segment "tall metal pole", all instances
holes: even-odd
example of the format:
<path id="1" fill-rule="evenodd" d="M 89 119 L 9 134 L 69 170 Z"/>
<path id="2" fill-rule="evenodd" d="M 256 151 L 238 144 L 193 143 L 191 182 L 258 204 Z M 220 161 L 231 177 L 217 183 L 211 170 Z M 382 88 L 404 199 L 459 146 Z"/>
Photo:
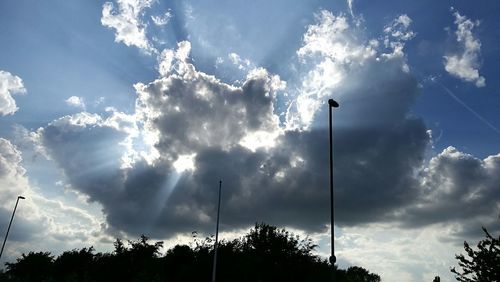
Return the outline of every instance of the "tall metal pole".
<path id="1" fill-rule="evenodd" d="M 26 198 L 22 196 L 18 196 L 16 202 L 11 218 L 8 227 L 7 232 L 4 239 L 2 247 L 0 253 L 0 258 L 1 258 L 8 236 L 13 219 L 18 205 L 19 200 L 21 199 L 25 199 Z"/>
<path id="2" fill-rule="evenodd" d="M 214 249 L 214 260 L 213 265 L 212 282 L 215 282 L 216 280 L 217 260 L 218 240 L 219 220 L 220 211 L 221 195 L 221 188 L 222 182 L 220 179 L 219 184 L 219 190 L 218 203 L 217 216 L 216 231 Z"/>
<path id="3" fill-rule="evenodd" d="M 332 121 L 332 108 L 335 107 L 335 108 L 340 107 L 338 103 L 332 99 L 328 99 L 329 111 L 329 145 L 330 159 L 329 157 L 330 165 L 330 196 L 331 218 L 331 254 L 330 259 L 332 275 L 332 282 L 336 281 L 335 280 L 335 270 L 334 266 L 336 261 L 334 250 L 334 201 L 333 178 L 333 144 Z"/>

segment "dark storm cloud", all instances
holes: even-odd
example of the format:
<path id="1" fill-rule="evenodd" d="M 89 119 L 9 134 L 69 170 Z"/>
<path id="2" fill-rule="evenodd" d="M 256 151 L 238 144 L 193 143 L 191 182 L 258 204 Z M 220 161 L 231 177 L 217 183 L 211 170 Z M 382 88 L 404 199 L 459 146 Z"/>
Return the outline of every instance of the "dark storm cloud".
<path id="1" fill-rule="evenodd" d="M 228 151 L 213 149 L 201 151 L 196 158 L 196 170 L 191 177 L 186 177 L 178 186 L 171 199 L 172 203 L 181 205 L 189 203 L 190 218 L 196 218 L 196 214 L 206 214 L 213 217 L 216 211 L 217 185 L 220 176 L 224 179 L 222 205 L 224 224 L 230 227 L 245 226 L 259 220 L 320 232 L 328 221 L 329 201 L 328 176 L 328 130 L 315 130 L 306 132 L 288 132 L 278 140 L 276 148 L 268 152 L 259 151 L 254 153 L 241 147 Z M 418 120 L 408 120 L 394 128 L 365 131 L 353 130 L 338 130 L 336 145 L 343 148 L 336 152 L 336 197 L 337 223 L 343 225 L 353 225 L 378 221 L 390 220 L 392 212 L 413 202 L 419 192 L 418 183 L 413 174 L 415 167 L 421 163 L 428 138 L 422 122 Z M 208 222 L 207 228 L 211 228 L 213 221 Z"/>
<path id="2" fill-rule="evenodd" d="M 263 71 L 249 77 L 240 89 L 234 89 L 196 70 L 183 59 L 174 62 L 177 72 L 140 88 L 139 100 L 148 125 L 158 132 L 160 141 L 156 146 L 162 157 L 178 153 L 197 153 L 192 174 L 186 175 L 178 184 L 163 212 L 165 226 L 174 219 L 172 215 L 182 218 L 178 224 L 212 227 L 215 213 L 216 187 L 219 177 L 224 179 L 224 194 L 223 198 L 224 222 L 232 227 L 240 227 L 260 220 L 318 231 L 326 227 L 328 211 L 328 133 L 324 127 L 308 131 L 284 131 L 271 148 L 262 148 L 254 152 L 239 145 L 240 140 L 253 131 L 279 131 L 273 111 L 272 90 L 276 82 Z M 348 78 L 356 83 L 349 83 L 342 91 L 348 114 L 339 113 L 338 119 L 349 120 L 349 126 L 342 126 L 336 131 L 338 151 L 336 155 L 338 201 L 339 223 L 350 225 L 384 219 L 385 215 L 412 201 L 418 193 L 418 184 L 413 175 L 416 168 L 421 165 L 428 140 L 426 129 L 421 120 L 406 117 L 410 105 L 418 94 L 415 80 L 401 68 L 401 60 L 378 62 L 374 58 L 363 68 L 354 70 Z M 325 111 L 319 111 L 316 118 L 326 120 Z"/>
<path id="3" fill-rule="evenodd" d="M 107 219 L 112 228 L 133 233 L 148 231 L 157 235 L 196 230 L 211 231 L 213 223 L 218 179 L 224 180 L 223 201 L 224 225 L 230 228 L 238 228 L 260 220 L 316 231 L 322 230 L 328 221 L 328 133 L 324 127 L 308 131 L 284 131 L 270 148 L 262 147 L 254 151 L 239 144 L 246 134 L 262 131 L 267 132 L 279 131 L 273 111 L 273 92 L 279 81 L 262 70 L 256 71 L 240 88 L 229 86 L 195 70 L 186 61 L 180 61 L 176 72 L 149 85 L 139 86 L 139 108 L 144 126 L 159 136 L 155 146 L 160 156 L 153 165 L 139 160 L 131 168 L 121 169 L 119 162 L 120 155 L 116 145 L 125 138 L 124 133 L 97 119 L 84 126 L 75 126 L 71 118 L 57 122 L 43 130 L 45 142 L 76 188 L 103 204 Z M 373 76 L 361 87 L 352 85 L 348 96 L 359 100 L 367 88 L 372 92 L 364 100 L 369 106 L 357 106 L 356 110 L 370 117 L 369 122 L 352 117 L 354 127 L 342 127 L 336 130 L 336 180 L 338 223 L 349 225 L 384 220 L 386 215 L 412 201 L 418 193 L 417 183 L 413 177 L 414 169 L 421 164 L 428 139 L 425 127 L 420 120 L 405 117 L 404 107 L 416 96 L 416 83 L 396 66 L 389 67 L 383 65 L 372 68 L 384 69 L 391 78 L 387 79 L 383 74 Z M 195 153 L 194 170 L 185 172 L 172 189 L 168 187 L 169 179 L 176 177 L 171 164 L 181 155 Z M 156 201 L 166 188 L 171 190 L 161 203 Z M 356 80 L 365 76 L 362 71 L 351 77 Z M 100 166 L 98 170 L 88 169 Z"/>
<path id="4" fill-rule="evenodd" d="M 158 228 L 158 221 L 165 223 L 167 233 L 172 234 L 185 226 L 189 231 L 201 224 L 210 222 L 212 214 L 208 215 L 204 213 L 206 198 L 195 198 L 191 200 L 189 192 L 203 185 L 181 187 L 184 179 L 175 173 L 172 169 L 172 163 L 181 155 L 197 152 L 201 155 L 207 150 L 215 149 L 242 148 L 238 143 L 248 133 L 263 130 L 275 129 L 278 120 L 273 116 L 272 95 L 275 87 L 279 87 L 279 80 L 263 70 L 257 70 L 249 75 L 248 81 L 240 87 L 232 87 L 222 83 L 209 76 L 197 72 L 184 62 L 185 72 L 179 71 L 167 78 L 149 84 L 138 101 L 139 114 L 144 118 L 140 123 L 158 133 L 158 141 L 155 146 L 161 156 L 149 165 L 145 160 L 136 160 L 131 168 L 124 168 L 121 159 L 124 147 L 117 145 L 127 138 L 124 131 L 117 128 L 107 119 L 86 113 L 65 117 L 55 121 L 40 131 L 43 142 L 50 156 L 59 164 L 74 187 L 102 204 L 109 224 L 115 229 L 135 233 L 148 231 L 154 233 Z M 180 185 L 171 180 L 177 177 L 181 178 Z M 167 197 L 173 192 L 164 190 L 184 191 L 181 194 L 174 192 L 171 197 Z"/>
<path id="5" fill-rule="evenodd" d="M 177 50 L 164 50 L 159 68 L 161 77 L 151 83 L 136 85 L 138 96 L 134 123 L 153 145 L 155 154 L 146 157 L 138 153 L 130 163 L 123 163 L 124 142 L 130 139 L 131 133 L 116 125 L 119 116 L 105 118 L 85 113 L 59 119 L 40 131 L 44 146 L 66 175 L 74 188 L 90 196 L 91 200 L 101 203 L 111 232 L 146 233 L 155 236 L 169 236 L 179 232 L 201 231 L 212 232 L 213 228 L 219 179 L 223 179 L 222 224 L 227 231 L 261 221 L 313 231 L 323 231 L 329 221 L 327 106 L 324 100 L 318 102 L 325 105 L 316 111 L 310 129 L 283 129 L 274 108 L 276 93 L 285 86 L 283 82 L 263 69 L 252 70 L 240 87 L 226 84 L 196 69 L 189 61 L 189 42 L 180 42 Z M 335 113 L 335 178 L 337 223 L 346 226 L 377 222 L 396 222 L 408 227 L 456 220 L 462 216 L 472 219 L 489 214 L 498 207 L 498 175 L 498 156 L 482 161 L 458 152 L 444 152 L 436 157 L 425 167 L 424 156 L 429 144 L 429 135 L 422 120 L 411 116 L 410 109 L 418 95 L 417 83 L 409 71 L 401 49 L 377 58 L 370 47 L 366 56 L 358 53 L 347 62 L 359 60 L 354 66 L 325 66 L 341 73 L 342 80 L 333 93 L 342 106 Z M 175 163 L 192 156 L 192 167 L 183 172 L 176 171 Z M 353 46 L 360 50 L 366 50 L 365 46 Z M 342 21 L 342 32 L 348 28 Z"/>

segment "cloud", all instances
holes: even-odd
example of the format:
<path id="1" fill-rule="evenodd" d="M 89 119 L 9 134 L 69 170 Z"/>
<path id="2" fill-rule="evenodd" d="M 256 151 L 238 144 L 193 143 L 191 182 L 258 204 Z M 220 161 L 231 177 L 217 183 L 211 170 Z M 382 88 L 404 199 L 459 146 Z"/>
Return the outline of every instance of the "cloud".
<path id="1" fill-rule="evenodd" d="M 323 10 L 315 14 L 316 23 L 308 26 L 303 38 L 303 46 L 296 52 L 303 65 L 312 66 L 303 76 L 297 97 L 289 106 L 286 116 L 287 129 L 308 129 L 311 125 L 315 115 L 323 101 L 332 91 L 342 85 L 350 71 L 362 66 L 367 59 L 372 58 L 377 54 L 374 48 L 378 43 L 374 40 L 367 43 L 357 39 L 355 35 L 350 29 L 349 21 L 344 15 L 335 16 L 329 11 Z"/>
<path id="2" fill-rule="evenodd" d="M 453 281 L 454 277 L 449 270 L 450 266 L 457 264 L 453 254 L 463 252 L 463 240 L 456 245 L 439 241 L 453 232 L 448 226 L 429 226 L 416 229 L 400 229 L 391 224 L 377 223 L 366 226 L 343 228 L 341 234 L 336 235 L 336 244 L 337 258 L 347 260 L 350 264 L 364 267 L 375 273 L 381 274 L 382 281 L 432 281 L 434 277 L 439 275 L 444 280 Z"/>
<path id="3" fill-rule="evenodd" d="M 1 191 L 4 193 L 2 199 L 9 199 L 17 198 L 18 195 L 21 195 L 28 185 L 25 176 L 26 171 L 21 165 L 22 158 L 21 154 L 11 142 L 5 139 L 0 138 L 0 186 L 5 188 Z M 6 204 L 3 200 L 0 204 Z"/>
<path id="4" fill-rule="evenodd" d="M 228 57 L 231 62 L 241 70 L 247 69 L 251 66 L 251 62 L 247 59 L 243 59 L 237 54 L 233 52 L 233 53 L 228 54 Z"/>
<path id="5" fill-rule="evenodd" d="M 188 156 L 198 161 L 198 155 L 205 150 L 233 150 L 245 152 L 252 155 L 253 150 L 260 150 L 273 145 L 273 141 L 279 133 L 278 118 L 273 113 L 273 98 L 275 92 L 283 87 L 283 82 L 277 77 L 262 69 L 255 69 L 248 74 L 247 80 L 240 88 L 225 84 L 213 77 L 197 71 L 187 60 L 190 46 L 188 42 L 180 42 L 178 50 L 163 53 L 169 62 L 160 67 L 162 77 L 148 85 L 136 84 L 138 95 L 136 114 L 138 124 L 147 132 L 146 136 L 153 138 L 157 157 L 149 160 L 138 158 L 125 170 L 121 162 L 122 152 L 120 146 L 129 134 L 116 127 L 111 126 L 110 119 L 93 114 L 83 113 L 58 119 L 40 131 L 44 144 L 52 158 L 59 164 L 74 187 L 102 204 L 111 227 L 130 232 L 137 232 L 148 225 L 157 229 L 167 226 L 190 229 L 200 220 L 206 224 L 203 208 L 199 208 L 186 197 L 194 187 L 178 188 L 175 178 L 182 182 L 181 171 L 176 171 L 174 164 Z M 166 198 L 170 193 L 185 200 L 178 202 Z M 170 224 L 157 227 L 152 223 L 161 219 Z M 200 203 L 199 207 L 205 207 L 208 203 Z M 174 188 L 182 193 L 172 193 Z M 147 204 L 151 210 L 142 209 Z M 162 212 L 164 208 L 170 212 Z M 175 229 L 169 232 L 180 231 Z"/>
<path id="6" fill-rule="evenodd" d="M 479 74 L 480 61 L 479 60 L 480 56 L 481 42 L 473 35 L 473 29 L 480 25 L 479 21 L 473 21 L 462 15 L 456 10 L 452 9 L 454 11 L 455 21 L 457 28 L 455 32 L 456 38 L 459 47 L 459 51 L 451 52 L 444 56 L 445 61 L 444 62 L 445 70 L 452 75 L 468 82 L 473 82 L 478 87 L 485 87 L 485 78 Z"/>
<path id="7" fill-rule="evenodd" d="M 412 21 L 406 14 L 401 15 L 392 21 L 391 24 L 387 25 L 384 29 L 384 33 L 392 37 L 403 41 L 407 41 L 415 37 L 415 33 L 413 31 L 409 30 L 408 30 L 410 25 Z M 389 42 L 387 41 L 386 45 L 389 45 Z"/>
<path id="8" fill-rule="evenodd" d="M 72 96 L 65 100 L 66 104 L 71 105 L 69 106 L 77 107 L 83 109 L 87 108 L 86 107 L 84 100 L 82 97 Z"/>
<path id="9" fill-rule="evenodd" d="M 7 139 L 0 138 L 0 187 L 2 195 L 0 199 L 0 230 L 6 230 L 18 195 L 23 195 L 26 199 L 19 202 L 4 253 L 2 257 L 2 264 L 7 261 L 11 262 L 23 252 L 38 250 L 64 250 L 64 248 L 73 248 L 77 245 L 82 246 L 97 240 L 90 234 L 100 229 L 100 221 L 96 216 L 89 213 L 80 207 L 69 205 L 56 196 L 53 196 L 49 199 L 42 195 L 40 190 L 30 184 L 25 169 L 22 165 L 23 161 L 23 156 L 20 150 Z"/>
<path id="10" fill-rule="evenodd" d="M 128 115 L 113 109 L 102 115 L 84 112 L 57 119 L 38 132 L 46 151 L 64 173 L 71 186 L 102 206 L 109 234 L 137 234 L 145 233 L 158 237 L 193 231 L 212 232 L 216 211 L 217 187 L 219 179 L 223 181 L 222 208 L 224 230 L 238 230 L 260 220 L 274 224 L 290 226 L 312 232 L 323 232 L 329 224 L 327 99 L 333 97 L 342 105 L 334 111 L 335 159 L 336 223 L 344 228 L 379 223 L 407 228 L 455 221 L 453 205 L 433 208 L 437 211 L 444 208 L 440 222 L 430 220 L 432 208 L 428 210 L 420 208 L 432 204 L 431 199 L 442 197 L 450 203 L 475 189 L 472 181 L 460 181 L 459 172 L 449 174 L 447 166 L 440 165 L 451 152 L 438 155 L 427 164 L 425 157 L 431 145 L 430 135 L 422 119 L 412 115 L 410 110 L 419 94 L 416 80 L 406 66 L 406 57 L 401 48 L 399 56 L 387 56 L 375 39 L 365 38 L 361 29 L 351 28 L 349 19 L 321 10 L 316 17 L 316 22 L 307 28 L 301 48 L 297 51 L 300 76 L 297 93 L 289 96 L 290 107 L 285 121 L 280 121 L 276 106 L 278 93 L 289 89 L 290 83 L 262 68 L 251 69 L 241 84 L 231 85 L 196 69 L 190 58 L 191 44 L 187 41 L 179 42 L 176 49 L 162 50 L 158 67 L 159 77 L 153 82 L 135 84 L 137 95 L 135 113 Z M 411 21 L 404 15 L 395 19 L 382 33 L 392 41 L 404 43 L 415 35 L 407 29 Z M 486 179 L 487 183 L 499 183 L 488 171 L 496 169 L 495 157 L 478 162 L 483 177 L 469 178 L 477 180 Z M 494 211 L 494 203 L 488 203 L 481 212 L 469 214 L 471 221 Z M 459 194 L 446 194 L 445 183 Z"/>
<path id="11" fill-rule="evenodd" d="M 350 14 L 350 15 L 354 17 L 353 8 L 353 0 L 347 0 L 348 7 Z"/>
<path id="12" fill-rule="evenodd" d="M 233 52 L 231 52 L 223 57 L 216 57 L 214 67 L 217 69 L 216 74 L 219 79 L 226 81 L 231 81 L 231 84 L 240 85 L 244 82 L 249 71 L 250 71 L 259 67 L 248 58 L 244 58 L 238 54 Z"/>
<path id="13" fill-rule="evenodd" d="M 323 230 L 328 222 L 327 156 L 324 145 L 329 143 L 324 121 L 324 111 L 316 109 L 310 124 L 324 125 L 307 128 L 284 128 L 275 109 L 276 94 L 287 86 L 279 77 L 259 68 L 251 70 L 240 86 L 229 85 L 196 69 L 189 59 L 191 44 L 186 42 L 179 42 L 177 50 L 163 50 L 158 68 L 161 77 L 151 83 L 134 85 L 138 95 L 134 120 L 140 132 L 133 148 L 141 141 L 153 147 L 144 154 L 137 153 L 127 166 L 123 166 L 123 143 L 128 137 L 128 133 L 110 124 L 109 118 L 83 113 L 56 120 L 40 132 L 48 152 L 64 171 L 71 185 L 102 205 L 111 231 L 133 233 L 150 232 L 159 236 L 194 230 L 205 231 L 211 230 L 215 213 L 216 189 L 211 189 L 222 177 L 224 188 L 223 198 L 224 224 L 231 229 L 244 227 L 258 220 L 316 231 Z M 418 184 L 413 177 L 415 168 L 420 166 L 428 140 L 427 130 L 420 119 L 406 117 L 409 107 L 417 95 L 416 81 L 401 68 L 404 58 L 377 59 L 372 43 L 358 43 L 348 31 L 347 20 L 322 11 L 318 17 L 319 23 L 309 28 L 299 54 L 306 64 L 310 56 L 333 65 L 343 78 L 343 84 L 337 88 L 342 106 L 349 110 L 339 114 L 337 119 L 345 122 L 337 131 L 336 144 L 343 149 L 336 154 L 338 199 L 345 204 L 338 208 L 340 225 L 352 225 L 385 219 L 388 214 L 415 199 Z M 346 50 L 342 44 L 350 46 L 348 54 L 329 49 L 332 45 L 340 51 Z M 318 102 L 330 94 L 325 90 Z M 179 162 L 185 170 L 181 172 Z"/>
<path id="14" fill-rule="evenodd" d="M 162 26 L 167 25 L 170 20 L 173 16 L 170 10 L 167 10 L 163 15 L 157 16 L 151 16 L 151 19 L 155 25 L 160 26 Z"/>
<path id="15" fill-rule="evenodd" d="M 28 200 L 21 200 L 17 209 L 15 221 L 12 225 L 2 262 L 8 259 L 12 260 L 15 255 L 19 255 L 16 249 L 10 246 L 30 241 L 34 239 L 36 235 L 44 231 L 45 222 L 37 212 L 37 207 L 33 205 L 32 198 L 32 193 L 26 175 L 26 169 L 21 165 L 22 161 L 22 153 L 8 140 L 0 137 L 0 187 L 2 195 L 0 199 L 0 229 L 6 231 L 9 223 L 16 200 L 19 195 L 25 196 Z"/>
<path id="16" fill-rule="evenodd" d="M 149 54 L 156 53 L 156 49 L 150 43 L 146 35 L 146 23 L 142 22 L 141 17 L 145 8 L 149 8 L 155 0 L 117 0 L 117 7 L 111 2 L 106 2 L 103 6 L 101 22 L 104 26 L 115 29 L 115 42 L 122 42 L 128 46 L 134 46 Z"/>
<path id="17" fill-rule="evenodd" d="M 408 30 L 411 20 L 405 15 L 400 16 L 384 29 L 385 37 L 384 41 L 388 47 L 392 48 L 391 53 L 384 53 L 385 50 L 380 50 L 379 41 L 375 39 L 369 39 L 357 28 L 351 27 L 349 20 L 343 15 L 335 16 L 331 12 L 323 10 L 316 14 L 316 23 L 309 26 L 303 38 L 303 46 L 296 52 L 303 65 L 302 69 L 307 70 L 301 76 L 301 82 L 295 98 L 289 105 L 286 115 L 286 124 L 289 129 L 307 129 L 315 126 L 314 121 L 316 115 L 320 114 L 319 109 L 330 96 L 334 92 L 336 99 L 347 99 L 351 101 L 359 94 L 351 94 L 353 88 L 360 87 L 366 92 L 374 92 L 374 95 L 365 92 L 359 99 L 369 99 L 377 95 L 390 95 L 389 104 L 382 104 L 380 109 L 393 107 L 399 109 L 398 114 L 407 110 L 408 105 L 412 103 L 416 90 L 410 90 L 407 96 L 388 94 L 394 91 L 400 91 L 411 85 L 412 77 L 400 73 L 397 67 L 408 74 L 409 70 L 404 53 L 404 42 L 413 38 L 414 33 Z M 363 84 L 367 77 L 376 80 L 372 83 L 387 79 L 394 84 L 395 90 L 388 87 L 369 89 Z M 373 115 L 372 123 L 388 115 L 381 110 L 371 109 L 368 113 L 376 110 L 379 115 Z M 357 102 L 349 112 L 357 112 L 358 108 L 366 106 L 368 102 Z M 355 121 L 360 119 L 353 114 L 348 120 Z M 376 75 L 382 72 L 386 77 Z M 370 81 L 365 83 L 370 86 Z M 410 83 L 407 87 L 403 84 Z"/>
<path id="18" fill-rule="evenodd" d="M 406 42 L 412 39 L 416 36 L 416 33 L 411 30 L 410 26 L 412 22 L 411 18 L 404 14 L 394 19 L 391 23 L 385 26 L 383 31 L 384 33 L 383 41 L 385 48 L 391 51 L 388 53 L 382 53 L 381 57 L 386 59 L 399 58 L 403 59 L 401 67 L 404 72 L 409 72 L 410 68 L 406 62 L 405 56 L 404 49 Z"/>
<path id="19" fill-rule="evenodd" d="M 22 94 L 26 92 L 21 78 L 10 73 L 6 71 L 0 70 L 0 115 L 4 116 L 14 114 L 18 109 L 15 101 L 12 96 L 12 94 Z"/>
<path id="20" fill-rule="evenodd" d="M 497 173 L 500 169 L 500 154 L 489 156 L 482 160 L 468 154 L 459 151 L 455 148 L 450 146 L 431 159 L 422 176 L 422 189 L 421 196 L 416 205 L 409 207 L 404 214 L 408 216 L 405 221 L 405 225 L 418 226 L 433 224 L 443 222 L 460 222 L 464 225 L 470 224 L 474 226 L 481 222 L 488 225 L 494 223 L 496 215 L 500 214 L 500 193 L 497 188 L 500 183 L 500 177 Z M 476 232 L 480 232 L 480 228 L 476 225 Z M 498 225 L 492 232 L 500 230 Z"/>
<path id="21" fill-rule="evenodd" d="M 416 35 L 416 33 L 409 29 L 412 21 L 405 13 L 393 20 L 390 24 L 385 26 L 384 31 L 385 35 L 384 38 L 384 44 L 386 48 L 391 48 L 393 52 L 381 55 L 388 58 L 393 57 L 403 57 L 404 55 L 403 49 L 406 41 L 413 39 Z M 403 70 L 407 72 L 410 70 L 407 64 L 403 64 Z"/>

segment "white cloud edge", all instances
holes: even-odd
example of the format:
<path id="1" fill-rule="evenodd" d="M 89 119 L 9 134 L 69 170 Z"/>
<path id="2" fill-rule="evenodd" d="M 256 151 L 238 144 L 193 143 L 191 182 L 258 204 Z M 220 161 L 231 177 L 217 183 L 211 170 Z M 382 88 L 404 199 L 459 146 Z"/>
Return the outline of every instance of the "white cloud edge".
<path id="1" fill-rule="evenodd" d="M 87 108 L 83 97 L 73 96 L 68 97 L 65 101 L 67 105 L 83 109 Z"/>
<path id="2" fill-rule="evenodd" d="M 486 86 L 486 81 L 484 77 L 480 75 L 479 71 L 480 67 L 480 61 L 479 61 L 481 49 L 481 41 L 473 34 L 473 29 L 479 26 L 480 22 L 471 20 L 465 16 L 461 15 L 456 9 L 452 8 L 451 9 L 455 18 L 456 32 L 455 30 L 456 42 L 463 50 L 460 52 L 450 52 L 444 56 L 444 65 L 445 69 L 449 74 L 466 82 L 473 82 L 477 88 Z"/>
<path id="3" fill-rule="evenodd" d="M 0 115 L 4 116 L 13 114 L 19 109 L 16 102 L 12 96 L 14 94 L 26 94 L 26 89 L 23 82 L 21 78 L 8 72 L 9 71 L 0 70 Z"/>
<path id="4" fill-rule="evenodd" d="M 156 1 L 152 0 L 117 0 L 117 5 L 116 8 L 113 2 L 105 2 L 103 5 L 101 21 L 101 25 L 111 28 L 115 30 L 115 42 L 121 42 L 128 46 L 135 46 L 144 52 L 144 53 L 149 55 L 158 53 L 147 37 L 147 31 L 146 33 L 147 24 L 142 21 L 143 10 L 150 7 Z"/>

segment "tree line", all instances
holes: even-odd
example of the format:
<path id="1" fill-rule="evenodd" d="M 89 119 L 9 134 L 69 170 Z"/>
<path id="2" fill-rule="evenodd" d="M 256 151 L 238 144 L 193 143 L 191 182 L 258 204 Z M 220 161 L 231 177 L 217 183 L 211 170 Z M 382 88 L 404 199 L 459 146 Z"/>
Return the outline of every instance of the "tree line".
<path id="1" fill-rule="evenodd" d="M 0 281 L 108 281 L 211 281 L 213 258 L 213 241 L 211 237 L 200 239 L 193 231 L 193 242 L 187 245 L 177 245 L 167 250 L 165 254 L 160 253 L 163 242 L 150 242 L 149 238 L 143 235 L 138 240 L 124 242 L 118 238 L 114 243 L 114 251 L 107 253 L 97 252 L 91 247 L 66 251 L 56 257 L 48 252 L 30 252 L 21 256 L 11 263 L 6 263 L 5 272 L 0 273 Z M 262 223 L 255 225 L 246 235 L 238 239 L 220 241 L 218 247 L 217 282 L 231 281 L 252 282 L 282 281 L 297 282 L 329 281 L 331 276 L 331 265 L 325 260 L 312 253 L 317 246 L 308 238 L 301 238 L 284 229 Z M 379 282 L 381 277 L 361 267 L 353 266 L 346 269 L 335 268 L 337 282 Z"/>
<path id="2" fill-rule="evenodd" d="M 138 240 L 124 242 L 117 238 L 114 243 L 114 251 L 107 253 L 97 252 L 91 247 L 66 251 L 56 257 L 49 252 L 30 252 L 21 256 L 11 263 L 6 263 L 6 271 L 0 271 L 0 281 L 16 282 L 21 281 L 38 281 L 42 282 L 63 281 L 175 281 L 211 281 L 213 258 L 213 241 L 211 237 L 200 239 L 193 231 L 193 241 L 187 245 L 177 245 L 167 250 L 165 254 L 160 253 L 164 242 L 150 242 L 149 238 L 143 235 Z M 312 253 L 317 246 L 308 237 L 301 238 L 284 229 L 262 223 L 255 225 L 246 235 L 237 239 L 219 242 L 218 253 L 217 282 L 229 281 L 248 282 L 286 281 L 291 282 L 330 281 L 331 273 L 331 266 L 327 261 Z M 476 250 L 464 241 L 465 254 L 455 255 L 459 265 L 450 269 L 459 282 L 500 282 L 500 236 L 494 237 L 483 227 L 486 238 L 478 242 Z M 358 266 L 353 266 L 346 269 L 338 269 L 335 265 L 336 282 L 381 282 L 380 276 Z M 436 276 L 433 281 L 440 282 L 440 277 Z"/>

